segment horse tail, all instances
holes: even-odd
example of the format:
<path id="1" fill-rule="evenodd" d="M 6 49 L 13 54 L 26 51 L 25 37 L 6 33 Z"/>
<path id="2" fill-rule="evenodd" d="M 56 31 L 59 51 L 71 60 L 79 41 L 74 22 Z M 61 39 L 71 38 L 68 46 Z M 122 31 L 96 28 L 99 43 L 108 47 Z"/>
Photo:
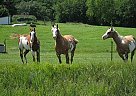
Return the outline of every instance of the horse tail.
<path id="1" fill-rule="evenodd" d="M 135 47 L 136 50 L 136 38 L 134 37 L 133 36 Z"/>
<path id="2" fill-rule="evenodd" d="M 79 41 L 77 39 L 74 39 L 76 45 Z"/>
<path id="3" fill-rule="evenodd" d="M 132 35 L 134 46 L 135 44 L 135 51 L 136 49 L 136 38 Z"/>

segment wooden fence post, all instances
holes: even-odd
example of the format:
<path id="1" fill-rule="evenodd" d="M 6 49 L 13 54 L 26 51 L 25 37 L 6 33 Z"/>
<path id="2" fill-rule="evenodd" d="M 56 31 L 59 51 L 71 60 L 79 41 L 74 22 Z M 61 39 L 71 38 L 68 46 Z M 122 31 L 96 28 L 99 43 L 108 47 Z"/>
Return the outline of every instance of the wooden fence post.
<path id="1" fill-rule="evenodd" d="M 4 53 L 8 52 L 6 50 L 7 45 L 6 47 L 6 38 L 4 41 L 5 48 L 5 52 Z"/>
<path id="2" fill-rule="evenodd" d="M 113 41 L 111 39 L 111 62 L 113 59 Z"/>

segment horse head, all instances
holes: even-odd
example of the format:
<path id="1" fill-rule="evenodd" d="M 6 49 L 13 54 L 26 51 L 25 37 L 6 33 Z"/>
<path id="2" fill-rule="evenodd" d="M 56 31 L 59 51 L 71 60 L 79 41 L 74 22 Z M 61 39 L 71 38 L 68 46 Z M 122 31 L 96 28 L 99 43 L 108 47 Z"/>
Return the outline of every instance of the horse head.
<path id="1" fill-rule="evenodd" d="M 30 35 L 30 42 L 33 43 L 35 41 L 36 37 L 36 35 L 35 28 L 32 29 L 31 27 L 30 32 L 31 30 Z"/>
<path id="2" fill-rule="evenodd" d="M 59 32 L 58 24 L 56 25 L 52 25 L 52 27 L 51 32 L 52 30 L 53 38 L 56 39 L 60 34 L 60 30 Z"/>
<path id="3" fill-rule="evenodd" d="M 114 28 L 112 26 L 111 29 L 110 27 L 102 37 L 103 40 L 110 38 L 112 38 L 115 32 L 116 32 Z"/>

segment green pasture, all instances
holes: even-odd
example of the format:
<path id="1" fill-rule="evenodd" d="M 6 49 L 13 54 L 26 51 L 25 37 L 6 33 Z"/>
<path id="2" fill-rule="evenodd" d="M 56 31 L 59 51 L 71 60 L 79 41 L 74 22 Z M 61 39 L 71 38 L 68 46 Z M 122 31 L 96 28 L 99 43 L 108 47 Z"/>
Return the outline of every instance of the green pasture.
<path id="1" fill-rule="evenodd" d="M 34 63 L 32 61 L 31 51 L 27 54 L 28 64 L 22 64 L 19 54 L 18 43 L 18 39 L 13 39 L 13 35 L 16 33 L 21 34 L 29 34 L 29 25 L 25 26 L 19 26 L 13 27 L 10 25 L 0 25 L 0 44 L 6 39 L 7 47 L 7 53 L 0 54 L 0 96 L 108 96 L 136 96 L 136 65 L 135 66 L 136 59 L 136 53 L 132 64 L 130 62 L 130 55 L 128 63 L 124 63 L 115 50 L 115 43 L 113 49 L 113 61 L 111 61 L 110 55 L 111 41 L 113 39 L 102 40 L 101 36 L 105 33 L 109 26 L 96 26 L 78 23 L 58 23 L 59 25 L 60 31 L 62 35 L 70 34 L 74 36 L 75 38 L 79 40 L 75 53 L 73 64 L 65 64 L 65 56 L 62 55 L 62 60 L 63 64 L 59 64 L 55 53 L 54 46 L 54 41 L 52 37 L 51 24 L 47 23 L 46 25 L 37 25 L 36 29 L 37 35 L 41 43 L 41 60 L 40 64 Z M 122 35 L 126 35 L 131 34 L 136 37 L 136 28 L 132 28 L 114 27 Z"/>
<path id="2" fill-rule="evenodd" d="M 59 27 L 62 35 L 69 34 L 71 34 L 76 37 L 79 41 L 78 45 L 77 43 L 77 48 L 75 52 L 74 62 L 72 63 L 77 63 L 85 64 L 94 61 L 92 62 L 110 61 L 110 53 L 111 41 L 112 39 L 107 40 L 103 41 L 101 37 L 109 27 L 99 26 L 95 26 L 84 24 L 70 23 L 67 23 L 63 24 L 59 24 Z M 21 61 L 19 56 L 18 43 L 18 39 L 11 39 L 11 36 L 16 33 L 21 34 L 29 34 L 29 25 L 27 26 L 20 26 L 12 27 L 9 25 L 2 26 L 1 24 L 0 29 L 0 43 L 4 43 L 3 42 L 6 38 L 7 46 L 7 54 L 0 54 L 0 61 L 1 63 L 5 63 L 9 62 L 10 63 L 14 63 L 21 64 Z M 58 64 L 58 63 L 54 49 L 55 42 L 52 37 L 51 28 L 50 22 L 45 25 L 37 25 L 36 32 L 37 30 L 37 36 L 40 40 L 41 44 L 41 63 L 45 63 Z M 135 28 L 122 28 L 116 27 L 118 28 L 115 28 L 119 33 L 123 35 L 132 34 L 136 36 L 135 32 L 136 30 Z M 116 61 L 122 61 L 118 55 L 115 51 L 115 47 L 114 46 L 114 51 L 113 60 Z M 32 59 L 31 52 L 29 52 L 27 57 L 28 59 L 28 64 L 32 62 Z M 63 58 L 63 63 L 65 63 L 65 61 Z M 64 58 L 64 56 L 61 57 Z"/>

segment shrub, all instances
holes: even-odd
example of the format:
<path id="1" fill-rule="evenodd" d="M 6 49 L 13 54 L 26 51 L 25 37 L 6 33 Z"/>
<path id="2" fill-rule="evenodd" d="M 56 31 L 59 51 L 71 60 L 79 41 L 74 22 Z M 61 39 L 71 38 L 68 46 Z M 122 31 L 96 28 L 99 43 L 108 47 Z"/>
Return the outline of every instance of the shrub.
<path id="1" fill-rule="evenodd" d="M 35 16 L 31 15 L 15 15 L 12 17 L 12 21 L 15 23 L 21 23 L 19 22 L 23 23 L 21 22 L 25 23 L 24 22 L 28 24 L 33 23 L 35 23 L 37 21 Z"/>

